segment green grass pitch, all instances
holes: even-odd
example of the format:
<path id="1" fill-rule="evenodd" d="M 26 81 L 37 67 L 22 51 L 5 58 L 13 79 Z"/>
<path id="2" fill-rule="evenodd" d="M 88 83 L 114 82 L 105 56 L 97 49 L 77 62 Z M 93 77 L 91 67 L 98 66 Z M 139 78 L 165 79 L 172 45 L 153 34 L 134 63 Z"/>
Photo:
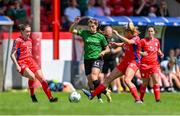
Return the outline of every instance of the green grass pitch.
<path id="1" fill-rule="evenodd" d="M 132 114 L 137 115 L 175 115 L 180 114 L 180 93 L 163 93 L 161 94 L 162 102 L 157 104 L 154 100 L 154 98 L 153 94 L 146 94 L 145 98 L 145 102 L 142 104 L 135 104 L 131 95 L 131 94 L 127 93 L 119 94 L 114 94 L 113 92 L 112 96 L 113 102 L 111 103 L 107 103 L 106 100 L 105 96 L 103 96 L 104 103 L 102 104 L 101 104 L 97 102 L 97 98 L 95 98 L 91 101 L 90 101 L 80 92 L 82 97 L 80 102 L 78 103 L 71 103 L 67 100 L 69 95 L 70 94 L 61 92 L 53 93 L 53 94 L 59 98 L 59 102 L 55 103 L 49 103 L 45 95 L 42 91 L 38 91 L 36 94 L 37 97 L 39 102 L 37 103 L 32 103 L 28 92 L 25 92 L 18 91 L 14 92 L 1 92 L 0 95 L 0 115 L 13 115 L 11 114 L 21 115 L 67 115 L 65 114 L 72 115 L 89 115 L 93 114 L 100 115 L 132 115 Z"/>

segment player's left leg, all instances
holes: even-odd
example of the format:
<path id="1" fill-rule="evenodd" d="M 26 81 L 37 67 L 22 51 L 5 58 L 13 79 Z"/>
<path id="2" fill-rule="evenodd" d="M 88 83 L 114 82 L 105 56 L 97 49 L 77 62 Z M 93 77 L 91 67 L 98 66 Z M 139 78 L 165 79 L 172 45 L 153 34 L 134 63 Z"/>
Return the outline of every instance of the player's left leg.
<path id="1" fill-rule="evenodd" d="M 116 67 L 110 74 L 106 79 L 105 77 L 104 83 L 101 84 L 91 93 L 88 91 L 84 89 L 83 90 L 84 94 L 90 99 L 92 99 L 97 95 L 103 92 L 112 81 L 120 76 L 121 76 L 124 74 Z"/>
<path id="2" fill-rule="evenodd" d="M 38 101 L 35 95 L 35 90 L 34 86 L 35 80 L 30 80 L 29 78 L 28 83 L 29 89 L 32 101 L 33 102 L 38 102 Z"/>
<path id="3" fill-rule="evenodd" d="M 53 97 L 51 92 L 48 86 L 48 84 L 44 78 L 44 77 L 41 70 L 38 70 L 35 72 L 35 76 L 40 82 L 44 91 L 48 98 L 50 102 L 57 102 L 58 100 L 58 98 L 55 98 Z"/>
<path id="4" fill-rule="evenodd" d="M 153 83 L 153 88 L 156 102 L 159 102 L 160 100 L 160 88 L 159 81 L 159 77 L 158 73 L 154 73 L 151 75 Z"/>
<path id="5" fill-rule="evenodd" d="M 142 78 L 143 83 L 140 85 L 140 97 L 141 101 L 144 101 L 144 97 L 146 90 L 146 88 L 149 82 L 149 78 L 147 76 L 146 78 Z"/>
<path id="6" fill-rule="evenodd" d="M 130 91 L 134 98 L 136 103 L 141 103 L 140 96 L 139 98 L 138 92 L 136 87 L 132 82 L 133 76 L 134 78 L 135 72 L 138 70 L 132 67 L 136 67 L 135 64 L 130 63 L 126 70 L 125 75 L 125 83 L 127 84 L 130 89 Z"/>
<path id="7" fill-rule="evenodd" d="M 99 75 L 101 71 L 100 69 L 96 67 L 92 67 L 90 76 L 92 80 L 93 86 L 94 84 L 94 89 L 96 89 L 100 83 L 99 76 Z M 101 94 L 98 94 L 97 97 L 98 97 L 98 101 L 101 103 L 103 103 L 103 101 L 101 97 Z"/>

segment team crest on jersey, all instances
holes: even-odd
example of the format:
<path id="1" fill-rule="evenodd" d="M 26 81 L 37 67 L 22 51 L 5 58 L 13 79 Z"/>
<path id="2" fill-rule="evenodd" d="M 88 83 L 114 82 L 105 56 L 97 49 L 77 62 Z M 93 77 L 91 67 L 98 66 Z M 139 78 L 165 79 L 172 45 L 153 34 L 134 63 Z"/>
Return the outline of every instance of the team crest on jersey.
<path id="1" fill-rule="evenodd" d="M 158 43 L 155 43 L 155 46 L 158 46 Z"/>

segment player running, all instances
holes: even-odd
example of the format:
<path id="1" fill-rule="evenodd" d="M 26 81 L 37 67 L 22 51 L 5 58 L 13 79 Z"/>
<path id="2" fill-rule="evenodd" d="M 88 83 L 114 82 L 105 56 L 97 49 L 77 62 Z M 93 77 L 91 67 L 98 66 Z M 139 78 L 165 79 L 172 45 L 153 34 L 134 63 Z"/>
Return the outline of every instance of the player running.
<path id="1" fill-rule="evenodd" d="M 38 65 L 33 58 L 32 51 L 32 40 L 30 37 L 31 31 L 31 27 L 28 25 L 20 24 L 19 27 L 19 29 L 21 33 L 21 35 L 16 39 L 14 41 L 11 53 L 11 58 L 16 67 L 17 71 L 23 76 L 29 78 L 28 83 L 30 91 L 30 95 L 31 95 L 32 102 L 38 102 L 38 101 L 35 95 L 35 91 L 33 86 L 35 81 L 33 80 L 37 79 L 41 83 L 42 87 L 50 102 L 57 102 L 58 100 L 58 98 L 54 98 L 52 95 L 47 83 L 43 75 L 41 70 Z"/>
<path id="2" fill-rule="evenodd" d="M 156 102 L 159 102 L 160 100 L 160 92 L 159 77 L 159 73 L 160 69 L 158 61 L 158 55 L 160 55 L 162 59 L 164 56 L 164 55 L 160 49 L 160 44 L 158 39 L 154 37 L 155 31 L 154 27 L 149 27 L 148 30 L 148 37 L 143 38 L 140 42 L 141 42 L 142 54 L 143 56 L 141 60 L 140 70 L 142 79 L 143 81 L 142 85 L 140 87 L 140 98 L 143 102 L 144 95 L 146 90 L 146 86 L 148 85 L 150 77 L 152 78 L 153 82 L 153 88 Z"/>
<path id="3" fill-rule="evenodd" d="M 74 28 L 80 20 L 80 18 L 76 18 L 75 22 L 74 22 L 70 28 L 70 32 L 71 32 L 74 34 L 76 34 L 82 37 L 84 42 L 84 56 L 85 72 L 86 76 L 87 76 L 89 88 L 92 90 L 97 87 L 100 83 L 99 79 L 99 75 L 102 69 L 103 65 L 103 61 L 102 57 L 110 51 L 108 44 L 105 38 L 101 33 L 97 32 L 98 22 L 98 21 L 94 19 L 90 19 L 88 20 L 88 24 L 89 30 L 78 30 Z M 108 102 L 112 102 L 111 101 L 110 93 L 107 91 L 105 89 L 103 93 L 106 95 Z M 103 102 L 101 98 L 100 94 L 98 94 L 98 98 L 101 103 Z"/>
<path id="4" fill-rule="evenodd" d="M 134 76 L 134 75 L 137 70 L 139 66 L 140 60 L 140 39 L 138 35 L 138 32 L 136 28 L 132 22 L 131 22 L 127 24 L 125 30 L 125 36 L 123 36 L 119 35 L 117 31 L 114 30 L 114 33 L 125 43 L 111 43 L 112 46 L 123 46 L 125 54 L 125 55 L 122 59 L 122 60 L 118 66 L 113 70 L 107 78 L 106 77 L 104 83 L 100 84 L 95 90 L 94 92 L 90 92 L 84 89 L 83 90 L 84 94 L 90 99 L 93 99 L 93 97 L 105 90 L 106 87 L 115 79 L 121 76 L 125 75 L 125 81 L 129 87 L 132 95 L 133 95 L 134 98 L 136 103 L 142 103 L 142 101 L 141 101 L 136 88 L 134 84 L 131 81 Z"/>

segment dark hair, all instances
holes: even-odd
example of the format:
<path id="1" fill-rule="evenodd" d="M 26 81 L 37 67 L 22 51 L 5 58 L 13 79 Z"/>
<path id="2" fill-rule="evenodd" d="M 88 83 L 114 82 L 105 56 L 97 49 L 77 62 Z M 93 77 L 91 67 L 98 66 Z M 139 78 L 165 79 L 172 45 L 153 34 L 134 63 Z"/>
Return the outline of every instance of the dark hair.
<path id="1" fill-rule="evenodd" d="M 30 25 L 24 24 L 20 24 L 19 23 L 18 28 L 20 31 L 24 31 L 26 29 L 24 28 L 30 27 Z"/>
<path id="2" fill-rule="evenodd" d="M 98 21 L 95 19 L 89 19 L 88 21 L 88 25 L 92 24 L 96 24 L 94 25 L 98 26 Z"/>
<path id="3" fill-rule="evenodd" d="M 156 30 L 154 26 L 148 26 L 147 29 L 152 28 L 153 28 L 156 33 Z"/>

